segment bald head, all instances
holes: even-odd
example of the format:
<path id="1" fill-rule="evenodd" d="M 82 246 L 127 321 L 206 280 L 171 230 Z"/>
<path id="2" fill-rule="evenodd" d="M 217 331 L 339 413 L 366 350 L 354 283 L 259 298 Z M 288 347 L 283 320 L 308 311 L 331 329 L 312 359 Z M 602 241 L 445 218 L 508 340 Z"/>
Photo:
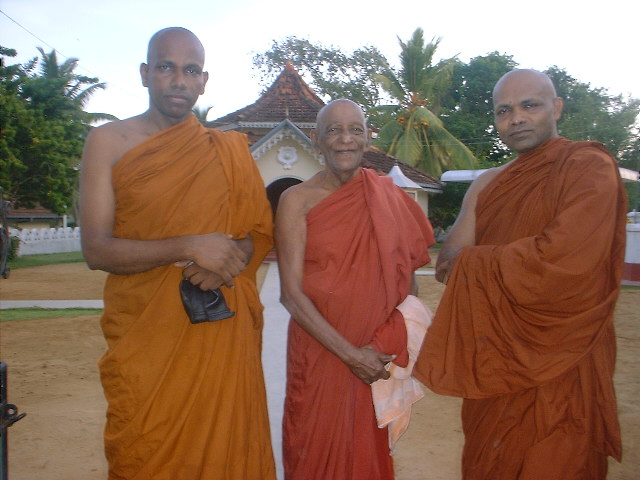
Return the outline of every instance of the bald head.
<path id="1" fill-rule="evenodd" d="M 338 99 L 327 104 L 318 112 L 316 129 L 311 132 L 311 138 L 314 145 L 323 155 L 325 160 L 325 169 L 333 177 L 343 183 L 358 173 L 361 165 L 364 153 L 369 144 L 369 134 L 367 129 L 365 116 L 362 108 L 352 101 L 345 99 Z"/>
<path id="2" fill-rule="evenodd" d="M 558 136 L 557 123 L 562 112 L 563 102 L 558 96 L 551 80 L 546 74 L 533 70 L 524 69 L 510 71 L 498 81 L 493 91 L 493 98 L 495 118 L 495 124 L 502 140 L 510 149 L 518 153 L 524 153 L 534 149 L 551 139 Z"/>
<path id="3" fill-rule="evenodd" d="M 507 73 L 500 78 L 496 84 L 493 91 L 494 103 L 496 94 L 502 88 L 504 84 L 513 82 L 535 84 L 539 90 L 544 92 L 553 98 L 557 97 L 556 91 L 552 81 L 545 73 L 530 69 L 516 69 Z"/>
<path id="4" fill-rule="evenodd" d="M 320 109 L 315 120 L 317 124 L 316 129 L 321 132 L 324 128 L 326 126 L 327 118 L 331 117 L 331 112 L 337 110 L 344 111 L 348 111 L 353 114 L 360 117 L 364 126 L 366 127 L 365 115 L 361 107 L 354 102 L 348 99 L 340 98 L 342 99 L 337 99 L 330 102 Z"/>
<path id="5" fill-rule="evenodd" d="M 157 58 L 164 43 L 178 40 L 191 44 L 191 48 L 202 58 L 202 64 L 204 64 L 205 51 L 203 46 L 198 37 L 189 30 L 181 27 L 169 27 L 156 32 L 150 39 L 147 52 L 147 63 L 151 63 L 152 59 Z"/>

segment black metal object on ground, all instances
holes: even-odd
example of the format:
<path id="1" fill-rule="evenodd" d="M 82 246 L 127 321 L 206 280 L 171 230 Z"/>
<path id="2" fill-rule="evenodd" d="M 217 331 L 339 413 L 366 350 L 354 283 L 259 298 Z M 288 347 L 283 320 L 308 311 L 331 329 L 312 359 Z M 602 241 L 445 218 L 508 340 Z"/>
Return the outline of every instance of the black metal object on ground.
<path id="1" fill-rule="evenodd" d="M 13 424 L 24 417 L 25 413 L 18 414 L 18 410 L 15 405 L 8 403 L 7 370 L 7 364 L 4 362 L 0 362 L 0 458 L 1 462 L 0 475 L 0 480 L 8 480 L 8 448 L 7 429 Z"/>

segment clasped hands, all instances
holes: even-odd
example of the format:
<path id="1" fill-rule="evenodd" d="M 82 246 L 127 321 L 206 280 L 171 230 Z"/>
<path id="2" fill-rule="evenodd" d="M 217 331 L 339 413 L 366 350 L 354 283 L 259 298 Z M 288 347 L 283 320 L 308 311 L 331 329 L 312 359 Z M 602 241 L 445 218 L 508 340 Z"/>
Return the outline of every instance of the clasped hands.
<path id="1" fill-rule="evenodd" d="M 357 355 L 351 361 L 347 362 L 347 366 L 349 367 L 353 374 L 357 376 L 360 380 L 367 384 L 371 384 L 380 379 L 388 379 L 390 374 L 386 367 L 387 364 L 395 359 L 395 355 L 384 354 L 377 351 L 370 345 L 366 345 L 357 349 Z"/>
<path id="2" fill-rule="evenodd" d="M 203 290 L 212 290 L 224 285 L 228 287 L 233 287 L 233 279 L 245 268 L 248 261 L 248 256 L 238 245 L 231 235 L 218 233 L 199 235 L 193 235 L 193 259 L 176 262 L 175 266 L 183 268 L 183 277 L 188 279 L 192 284 L 197 285 Z"/>

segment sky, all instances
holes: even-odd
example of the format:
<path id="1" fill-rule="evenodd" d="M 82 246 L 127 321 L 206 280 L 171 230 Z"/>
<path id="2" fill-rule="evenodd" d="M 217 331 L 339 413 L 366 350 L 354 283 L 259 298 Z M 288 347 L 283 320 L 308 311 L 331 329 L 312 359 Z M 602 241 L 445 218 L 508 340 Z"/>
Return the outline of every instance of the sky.
<path id="1" fill-rule="evenodd" d="M 18 56 L 7 60 L 7 64 L 22 63 L 38 55 L 37 46 L 48 52 L 55 48 L 61 64 L 67 57 L 80 59 L 76 73 L 99 78 L 108 88 L 95 94 L 86 107 L 86 111 L 106 113 L 125 118 L 144 112 L 148 106 L 148 94 L 140 82 L 139 65 L 145 60 L 148 40 L 156 31 L 169 26 L 181 26 L 193 31 L 201 40 L 206 50 L 206 67 L 211 77 L 197 106 L 212 108 L 208 119 L 216 118 L 255 102 L 262 91 L 257 70 L 252 63 L 253 55 L 270 49 L 273 42 L 294 36 L 327 46 L 337 47 L 348 52 L 365 45 L 376 46 L 394 66 L 398 66 L 399 38 L 406 42 L 418 26 L 424 29 L 426 41 L 437 37 L 441 39 L 436 55 L 438 59 L 456 56 L 463 61 L 495 51 L 512 56 L 521 68 L 543 69 L 556 65 L 581 82 L 607 89 L 610 94 L 640 98 L 640 64 L 638 60 L 640 3 L 627 0 L 609 0 L 597 3 L 572 0 L 540 0 L 533 2 L 459 0 L 455 2 L 421 0 L 350 2 L 342 0 L 323 0 L 319 2 L 246 0 L 110 0 L 100 2 L 63 2 L 59 0 L 0 0 L 0 45 L 18 50 Z"/>

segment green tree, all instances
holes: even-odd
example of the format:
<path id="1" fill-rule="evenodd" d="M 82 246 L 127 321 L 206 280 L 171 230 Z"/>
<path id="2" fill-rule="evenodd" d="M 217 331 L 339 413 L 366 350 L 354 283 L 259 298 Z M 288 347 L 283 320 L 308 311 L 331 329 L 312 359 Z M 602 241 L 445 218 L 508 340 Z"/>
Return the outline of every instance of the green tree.
<path id="1" fill-rule="evenodd" d="M 209 111 L 213 108 L 212 106 L 204 107 L 195 106 L 193 109 L 193 112 L 196 117 L 200 122 L 204 124 L 207 120 L 207 118 Z"/>
<path id="2" fill-rule="evenodd" d="M 553 65 L 546 72 L 552 80 L 556 88 L 558 96 L 564 99 L 564 107 L 562 116 L 558 124 L 560 134 L 572 140 L 591 140 L 598 141 L 606 145 L 620 161 L 628 158 L 633 145 L 634 141 L 637 142 L 638 128 L 637 120 L 640 113 L 640 99 L 625 99 L 620 95 L 612 96 L 604 88 L 592 88 L 590 84 L 581 82 L 572 77 L 563 69 Z"/>
<path id="3" fill-rule="evenodd" d="M 640 171 L 640 127 L 638 125 L 632 128 L 633 136 L 629 148 L 619 153 L 619 162 L 620 166 L 626 168 L 637 171 Z M 629 183 L 625 183 L 625 188 L 627 193 L 629 204 L 629 210 L 633 210 L 640 211 L 640 182 L 631 182 Z"/>
<path id="4" fill-rule="evenodd" d="M 511 55 L 507 55 L 493 52 L 486 55 L 474 57 L 467 63 L 456 61 L 454 66 L 450 91 L 445 98 L 441 117 L 448 131 L 465 144 L 474 154 L 478 159 L 485 158 L 504 158 L 507 152 L 503 145 L 499 142 L 498 135 L 493 125 L 493 107 L 492 94 L 495 84 L 503 75 L 518 66 Z"/>
<path id="5" fill-rule="evenodd" d="M 72 59 L 57 65 L 56 53 L 46 54 L 40 49 L 43 58 L 31 60 L 24 65 L 5 66 L 5 60 L 16 55 L 15 50 L 0 47 L 2 58 L 0 66 L 0 125 L 2 132 L 0 138 L 0 165 L 2 169 L 0 184 L 7 198 L 16 207 L 28 207 L 39 204 L 60 214 L 65 213 L 72 203 L 76 183 L 78 166 L 90 121 L 105 117 L 101 114 L 89 114 L 81 110 L 91 94 L 105 86 L 95 79 L 74 74 L 78 60 Z"/>
<path id="6" fill-rule="evenodd" d="M 37 66 L 39 66 L 39 73 L 30 75 L 29 80 L 25 85 L 22 93 L 24 97 L 30 99 L 34 105 L 39 106 L 47 118 L 61 117 L 67 115 L 78 119 L 87 125 L 97 121 L 110 120 L 116 120 L 114 116 L 104 113 L 90 113 L 83 110 L 92 95 L 106 87 L 106 83 L 101 83 L 98 79 L 75 73 L 79 60 L 75 58 L 69 58 L 59 64 L 55 49 L 47 54 L 42 48 L 38 47 L 41 57 L 28 65 L 31 72 Z"/>
<path id="7" fill-rule="evenodd" d="M 640 167 L 640 146 L 639 129 L 640 100 L 609 94 L 605 88 L 593 88 L 590 84 L 579 81 L 557 66 L 552 66 L 546 72 L 553 81 L 559 97 L 564 99 L 563 115 L 558 123 L 558 128 L 561 135 L 573 140 L 591 140 L 603 143 L 613 154 L 620 166 L 637 171 Z M 629 209 L 639 208 L 640 186 L 636 183 L 626 183 L 625 187 L 629 201 Z"/>
<path id="8" fill-rule="evenodd" d="M 407 43 L 399 41 L 401 49 L 401 67 L 397 74 L 390 70 L 375 77 L 382 88 L 398 103 L 379 107 L 375 110 L 393 111 L 395 117 L 381 128 L 375 141 L 376 146 L 388 153 L 435 176 L 439 176 L 444 168 L 473 168 L 476 160 L 470 150 L 447 130 L 438 115 L 450 85 L 455 58 L 446 59 L 434 64 L 434 55 L 441 40 L 435 39 L 425 45 L 422 29 L 418 28 Z"/>
<path id="9" fill-rule="evenodd" d="M 0 171 L 0 186 L 4 191 L 7 199 L 11 198 L 10 192 L 12 183 L 10 179 L 19 177 L 25 173 L 26 168 L 22 162 L 21 145 L 24 141 L 24 137 L 33 121 L 33 114 L 28 109 L 27 102 L 19 96 L 20 89 L 26 78 L 26 74 L 19 65 L 4 66 L 5 57 L 15 57 L 17 51 L 0 46 Z"/>
<path id="10" fill-rule="evenodd" d="M 314 44 L 308 40 L 295 37 L 289 37 L 280 42 L 274 41 L 270 49 L 254 56 L 253 63 L 261 73 L 260 78 L 261 83 L 265 88 L 272 84 L 276 77 L 283 69 L 288 61 L 293 65 L 317 94 L 327 101 L 339 98 L 348 98 L 359 104 L 370 114 L 369 121 L 374 126 L 382 124 L 380 118 L 381 112 L 372 111 L 373 107 L 380 103 L 380 93 L 374 78 L 375 74 L 392 70 L 386 57 L 374 46 L 365 46 L 348 53 L 337 47 Z"/>

